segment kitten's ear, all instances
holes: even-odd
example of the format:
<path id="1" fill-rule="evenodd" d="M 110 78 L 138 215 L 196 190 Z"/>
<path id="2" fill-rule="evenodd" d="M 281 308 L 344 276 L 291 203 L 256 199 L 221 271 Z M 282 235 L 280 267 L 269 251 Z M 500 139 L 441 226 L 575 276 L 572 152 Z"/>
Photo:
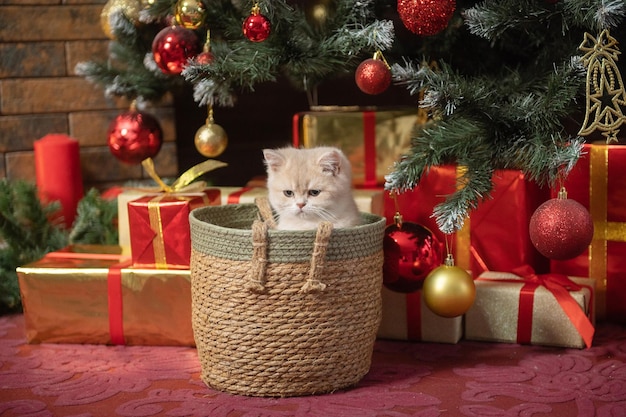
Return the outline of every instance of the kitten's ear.
<path id="1" fill-rule="evenodd" d="M 322 173 L 329 173 L 334 176 L 338 175 L 340 171 L 342 158 L 340 153 L 336 150 L 332 150 L 325 153 L 319 158 L 318 163 L 322 169 Z"/>
<path id="2" fill-rule="evenodd" d="M 284 165 L 285 161 L 283 155 L 279 152 L 275 150 L 269 149 L 264 149 L 263 152 L 264 157 L 266 166 L 272 171 L 276 171 L 280 166 Z"/>

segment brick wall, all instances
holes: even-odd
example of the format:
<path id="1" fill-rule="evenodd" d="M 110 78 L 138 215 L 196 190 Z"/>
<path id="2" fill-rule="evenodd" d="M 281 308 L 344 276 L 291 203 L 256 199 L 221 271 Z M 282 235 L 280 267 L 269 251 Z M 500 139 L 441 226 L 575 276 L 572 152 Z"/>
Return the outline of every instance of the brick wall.
<path id="1" fill-rule="evenodd" d="M 106 141 L 106 130 L 111 120 L 118 114 L 126 110 L 129 104 L 125 99 L 105 99 L 102 89 L 77 76 L 74 71 L 75 63 L 92 60 L 104 61 L 107 56 L 108 41 L 100 26 L 100 13 L 107 0 L 0 0 L 0 178 L 35 180 L 33 142 L 49 133 L 67 134 L 79 141 L 82 174 L 86 189 L 93 187 L 101 188 L 146 177 L 141 166 L 121 163 L 110 153 Z M 164 133 L 164 145 L 155 160 L 159 174 L 164 177 L 177 175 L 176 138 L 173 107 L 171 98 L 146 110 L 159 120 Z"/>

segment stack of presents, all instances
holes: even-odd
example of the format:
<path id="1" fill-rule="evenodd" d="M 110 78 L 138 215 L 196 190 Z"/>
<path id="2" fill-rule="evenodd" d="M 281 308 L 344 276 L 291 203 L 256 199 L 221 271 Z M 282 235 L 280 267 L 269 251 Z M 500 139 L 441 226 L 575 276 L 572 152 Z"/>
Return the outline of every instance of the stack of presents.
<path id="1" fill-rule="evenodd" d="M 425 306 L 420 291 L 402 292 L 383 287 L 383 314 L 379 338 L 456 344 L 460 339 L 581 348 L 591 345 L 593 334 L 582 334 L 572 322 L 565 305 L 580 309 L 593 324 L 597 320 L 626 321 L 626 279 L 621 276 L 626 269 L 626 192 L 619 171 L 626 162 L 626 147 L 589 144 L 565 184 L 570 197 L 588 208 L 593 218 L 596 234 L 588 250 L 572 260 L 552 261 L 542 257 L 531 244 L 527 227 L 536 207 L 554 196 L 552 191 L 527 180 L 519 170 L 496 171 L 492 196 L 471 213 L 463 229 L 454 234 L 451 249 L 456 265 L 471 272 L 476 286 L 475 303 L 464 316 L 450 318 L 438 317 Z M 201 206 L 254 202 L 255 197 L 266 195 L 264 187 L 212 187 L 193 192 L 165 193 L 126 190 L 118 197 L 120 246 L 74 246 L 46 255 L 43 259 L 18 268 L 28 341 L 32 343 L 50 342 L 149 345 L 194 345 L 191 320 L 189 211 Z M 294 115 L 294 146 L 334 145 L 343 149 L 353 163 L 355 195 L 360 210 L 384 216 L 391 225 L 398 210 L 406 222 L 415 222 L 427 228 L 443 242 L 446 238 L 438 229 L 432 215 L 433 207 L 455 190 L 459 166 L 434 167 L 415 189 L 392 198 L 383 188 L 384 178 L 399 155 L 408 150 L 417 115 L 414 109 L 312 111 Z M 565 286 L 567 300 L 557 299 L 545 283 L 555 273 L 571 278 Z M 530 271 L 532 279 L 515 273 L 521 266 Z"/>

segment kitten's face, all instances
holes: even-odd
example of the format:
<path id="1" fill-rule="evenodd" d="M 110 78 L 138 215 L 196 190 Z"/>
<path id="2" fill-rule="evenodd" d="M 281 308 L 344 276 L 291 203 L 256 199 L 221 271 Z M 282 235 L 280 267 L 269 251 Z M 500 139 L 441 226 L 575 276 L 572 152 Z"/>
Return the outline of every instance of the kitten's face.
<path id="1" fill-rule="evenodd" d="M 264 151 L 265 158 L 268 169 L 268 177 L 269 199 L 274 209 L 278 214 L 281 222 L 300 221 L 317 223 L 323 220 L 335 222 L 338 216 L 337 210 L 342 209 L 340 201 L 346 195 L 351 198 L 351 181 L 348 162 L 341 153 L 330 148 L 298 149 L 286 148 L 285 149 Z"/>

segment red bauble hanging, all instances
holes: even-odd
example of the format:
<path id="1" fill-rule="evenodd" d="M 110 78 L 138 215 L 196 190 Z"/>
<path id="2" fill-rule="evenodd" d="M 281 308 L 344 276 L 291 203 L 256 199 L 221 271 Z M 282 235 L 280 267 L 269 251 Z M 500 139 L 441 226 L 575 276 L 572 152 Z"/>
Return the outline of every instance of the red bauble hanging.
<path id="1" fill-rule="evenodd" d="M 529 230 L 531 241 L 537 250 L 547 258 L 555 260 L 564 260 L 573 258 L 583 253 L 592 241 L 594 230 L 593 221 L 590 214 L 586 208 L 575 200 L 568 199 L 566 191 L 562 188 L 558 197 L 547 201 L 537 208 L 531 217 L 529 225 Z"/>
<path id="2" fill-rule="evenodd" d="M 107 133 L 107 143 L 112 154 L 121 161 L 130 164 L 137 164 L 147 158 L 151 158 L 157 155 L 162 145 L 162 130 L 158 121 L 152 115 L 135 110 L 132 106 L 130 110 L 119 115 L 110 123 Z"/>
<path id="3" fill-rule="evenodd" d="M 399 0 L 397 4 L 397 9 L 399 16 L 407 29 L 418 35 L 425 36 L 433 35 L 438 33 L 446 28 L 455 10 L 456 6 L 455 0 Z"/>
<path id="4" fill-rule="evenodd" d="M 442 264 L 443 256 L 443 247 L 435 235 L 427 228 L 416 223 L 406 222 L 398 222 L 385 228 L 383 244 L 384 252 L 383 275 L 383 282 L 386 287 L 392 290 L 405 293 L 413 292 L 421 289 L 425 279 L 432 270 Z"/>
<path id="5" fill-rule="evenodd" d="M 195 57 L 201 50 L 198 37 L 194 31 L 180 26 L 172 26 L 162 29 L 155 37 L 152 44 L 152 52 L 156 63 L 163 73 L 171 75 L 176 75 L 180 74 L 187 63 L 188 59 Z"/>
<path id="6" fill-rule="evenodd" d="M 251 14 L 247 17 L 243 23 L 242 28 L 243 33 L 246 38 L 253 42 L 261 42 L 265 40 L 269 37 L 271 30 L 271 25 L 269 19 L 260 13 L 260 9 L 257 3 L 251 10 Z"/>
<path id="7" fill-rule="evenodd" d="M 375 95 L 379 94 L 387 90 L 391 83 L 392 77 L 390 69 L 387 63 L 382 59 L 378 58 L 378 54 L 375 54 L 374 58 L 367 59 L 358 66 L 355 72 L 355 81 L 360 90 L 366 94 Z"/>

